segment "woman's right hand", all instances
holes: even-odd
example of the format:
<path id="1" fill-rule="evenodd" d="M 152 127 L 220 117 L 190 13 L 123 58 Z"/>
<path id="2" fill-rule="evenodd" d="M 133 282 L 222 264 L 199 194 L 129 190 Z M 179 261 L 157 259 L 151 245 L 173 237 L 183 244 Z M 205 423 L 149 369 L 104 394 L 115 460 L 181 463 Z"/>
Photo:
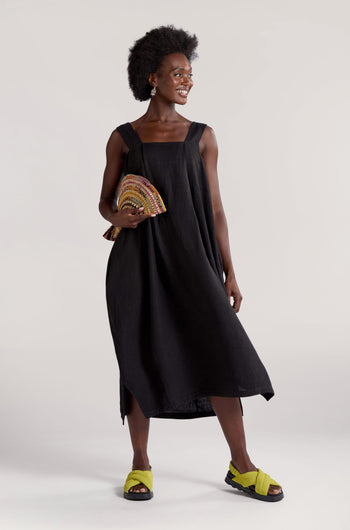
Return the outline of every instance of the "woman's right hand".
<path id="1" fill-rule="evenodd" d="M 110 221 L 114 226 L 124 228 L 136 228 L 139 223 L 150 217 L 155 217 L 157 214 L 152 214 L 142 213 L 143 207 L 135 208 L 131 207 L 127 207 L 115 212 L 110 218 Z"/>

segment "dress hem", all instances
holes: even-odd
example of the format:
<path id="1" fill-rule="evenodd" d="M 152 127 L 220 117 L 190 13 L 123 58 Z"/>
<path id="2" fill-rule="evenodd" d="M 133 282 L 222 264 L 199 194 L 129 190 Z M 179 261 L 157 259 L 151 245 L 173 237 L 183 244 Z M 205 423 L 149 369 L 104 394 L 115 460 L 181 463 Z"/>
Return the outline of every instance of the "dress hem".
<path id="1" fill-rule="evenodd" d="M 154 409 L 150 411 L 141 410 L 146 418 L 184 419 L 192 419 L 216 416 L 215 410 L 195 411 L 182 411 L 158 409 Z M 181 400 L 181 402 L 193 400 L 197 398 L 201 398 L 210 396 L 231 397 L 248 397 L 256 395 L 261 395 L 268 401 L 275 395 L 274 391 L 271 391 L 271 388 L 263 389 L 253 388 L 253 389 L 242 391 L 238 393 L 228 392 L 219 392 L 215 391 L 197 392 L 188 396 L 184 399 Z M 128 414 L 122 412 L 121 415 L 122 423 L 124 426 L 125 420 L 125 416 Z M 243 411 L 242 402 L 241 405 L 242 417 L 243 415 Z M 132 391 L 133 395 L 135 395 Z"/>

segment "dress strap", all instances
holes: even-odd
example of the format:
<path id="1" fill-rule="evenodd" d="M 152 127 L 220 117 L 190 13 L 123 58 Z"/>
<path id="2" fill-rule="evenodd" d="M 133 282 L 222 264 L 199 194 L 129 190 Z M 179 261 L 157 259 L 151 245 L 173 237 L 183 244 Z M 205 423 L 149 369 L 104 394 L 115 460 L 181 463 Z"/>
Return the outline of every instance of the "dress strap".
<path id="1" fill-rule="evenodd" d="M 122 137 L 129 149 L 131 149 L 137 146 L 137 145 L 141 143 L 141 141 L 137 134 L 129 122 L 127 122 L 123 124 L 118 126 L 115 130 L 117 130 Z"/>
<path id="2" fill-rule="evenodd" d="M 186 142 L 194 141 L 198 143 L 200 139 L 207 124 L 198 122 L 192 122 L 186 138 Z"/>

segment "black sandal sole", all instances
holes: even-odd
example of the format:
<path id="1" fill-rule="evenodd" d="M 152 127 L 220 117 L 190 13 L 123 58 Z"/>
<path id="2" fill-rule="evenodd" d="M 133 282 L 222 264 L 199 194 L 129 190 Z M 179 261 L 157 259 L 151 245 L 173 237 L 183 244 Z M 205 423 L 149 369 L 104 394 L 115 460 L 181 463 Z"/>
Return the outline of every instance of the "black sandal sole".
<path id="1" fill-rule="evenodd" d="M 248 487 L 250 488 L 245 487 L 238 483 L 233 480 L 234 475 L 229 470 L 225 478 L 225 482 L 229 485 L 242 491 L 246 493 L 250 496 L 259 500 L 270 502 L 275 502 L 283 499 L 284 495 L 283 491 L 277 494 L 262 495 L 255 492 L 254 486 Z"/>
<path id="2" fill-rule="evenodd" d="M 144 492 L 125 492 L 124 490 L 124 498 L 128 499 L 129 500 L 148 500 L 152 498 L 153 497 L 153 493 L 152 491 Z"/>

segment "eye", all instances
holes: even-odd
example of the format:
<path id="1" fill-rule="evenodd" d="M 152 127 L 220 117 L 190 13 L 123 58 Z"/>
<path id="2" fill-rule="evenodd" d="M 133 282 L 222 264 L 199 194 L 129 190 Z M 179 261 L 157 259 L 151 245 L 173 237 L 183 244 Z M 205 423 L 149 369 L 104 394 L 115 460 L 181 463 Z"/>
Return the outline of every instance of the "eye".
<path id="1" fill-rule="evenodd" d="M 180 76 L 184 75 L 182 73 L 178 72 L 174 74 L 176 76 L 180 75 Z M 186 74 L 192 78 L 193 77 L 193 73 L 188 73 L 190 74 Z"/>

